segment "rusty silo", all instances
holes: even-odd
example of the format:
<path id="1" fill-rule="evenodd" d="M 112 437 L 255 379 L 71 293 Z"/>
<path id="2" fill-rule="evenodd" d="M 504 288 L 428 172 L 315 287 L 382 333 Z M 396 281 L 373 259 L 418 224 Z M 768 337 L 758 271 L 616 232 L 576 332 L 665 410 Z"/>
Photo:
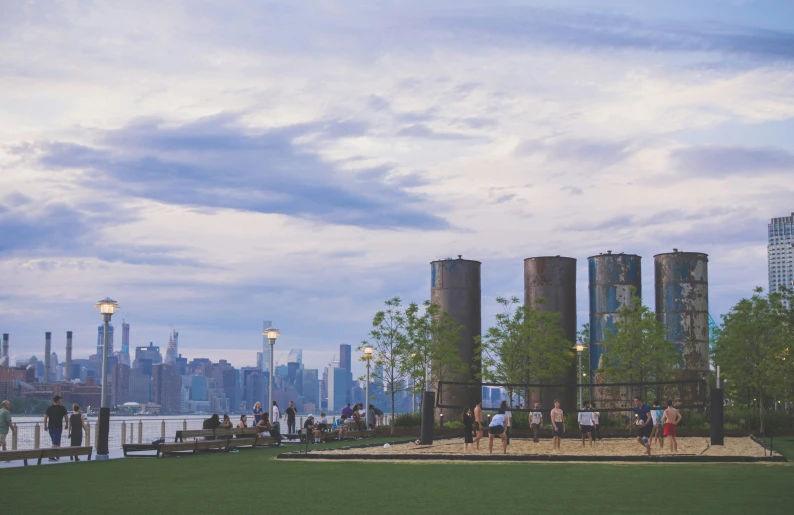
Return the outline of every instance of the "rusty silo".
<path id="1" fill-rule="evenodd" d="M 64 378 L 67 382 L 71 380 L 72 356 L 72 341 L 73 335 L 72 331 L 67 331 L 66 336 L 66 360 L 64 374 Z"/>
<path id="2" fill-rule="evenodd" d="M 609 250 L 607 253 L 589 257 L 590 333 L 590 376 L 594 383 L 604 382 L 595 372 L 599 367 L 603 358 L 602 347 L 606 331 L 614 331 L 616 318 L 620 308 L 631 303 L 632 294 L 641 297 L 641 257 L 633 254 L 613 254 Z"/>
<path id="3" fill-rule="evenodd" d="M 561 313 L 561 325 L 567 338 L 573 347 L 576 340 L 577 321 L 576 298 L 576 258 L 554 256 L 528 258 L 524 260 L 524 305 L 533 307 L 538 310 Z M 526 406 L 531 406 L 535 401 L 540 402 L 544 408 L 549 408 L 553 398 L 560 398 L 563 402 L 563 410 L 575 410 L 577 374 L 574 362 L 564 376 L 554 381 L 558 383 L 568 383 L 568 387 L 564 392 L 552 389 L 542 392 L 532 392 Z M 545 301 L 538 304 L 535 300 L 542 297 Z"/>
<path id="4" fill-rule="evenodd" d="M 44 383 L 50 383 L 51 373 L 51 332 L 45 332 L 45 345 L 44 368 Z"/>
<path id="5" fill-rule="evenodd" d="M 654 256 L 655 272 L 655 297 L 656 317 L 665 326 L 668 340 L 674 343 L 682 355 L 684 372 L 681 379 L 706 379 L 709 372 L 709 326 L 708 303 L 708 255 L 703 253 L 683 252 L 674 249 L 673 253 L 659 254 Z"/>
<path id="6" fill-rule="evenodd" d="M 481 355 L 477 350 L 474 338 L 481 335 L 481 265 L 479 261 L 465 260 L 460 256 L 456 259 L 449 259 L 431 262 L 431 301 L 452 317 L 458 325 L 463 326 L 458 344 L 461 361 L 469 367 L 469 371 L 446 379 L 447 380 L 471 383 L 471 387 L 446 387 L 443 392 L 443 404 L 462 406 L 474 406 L 481 396 L 481 378 L 475 377 L 481 366 Z M 459 415 L 460 410 L 444 410 L 445 416 L 452 420 Z"/>
<path id="7" fill-rule="evenodd" d="M 2 366 L 9 367 L 11 366 L 10 362 L 9 349 L 9 334 L 5 332 L 2 336 L 2 358 L 0 358 L 0 363 Z"/>

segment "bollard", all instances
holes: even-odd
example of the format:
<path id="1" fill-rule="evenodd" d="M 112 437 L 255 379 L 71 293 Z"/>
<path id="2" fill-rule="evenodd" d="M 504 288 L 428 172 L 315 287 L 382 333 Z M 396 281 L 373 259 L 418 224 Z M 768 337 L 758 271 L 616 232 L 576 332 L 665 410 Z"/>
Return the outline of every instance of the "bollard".
<path id="1" fill-rule="evenodd" d="M 85 446 L 90 447 L 91 447 L 91 436 L 90 423 L 86 423 L 86 427 L 85 434 L 86 441 Z"/>
<path id="2" fill-rule="evenodd" d="M 186 431 L 187 431 L 187 421 L 183 419 L 183 430 Z"/>
<path id="3" fill-rule="evenodd" d="M 11 446 L 11 450 L 17 450 L 18 436 L 18 429 L 16 425 L 15 424 L 14 429 L 12 436 Z"/>
<path id="4" fill-rule="evenodd" d="M 138 426 L 138 443 L 141 444 L 142 444 L 143 425 L 143 421 L 139 421 Z"/>
<path id="5" fill-rule="evenodd" d="M 161 423 L 161 438 L 163 439 L 165 438 L 165 434 L 166 424 L 164 419 Z"/>
<path id="6" fill-rule="evenodd" d="M 34 428 L 34 449 L 39 449 L 40 447 L 40 427 L 38 423 L 37 423 Z"/>
<path id="7" fill-rule="evenodd" d="M 126 443 L 126 423 L 122 422 L 121 427 L 121 440 L 122 444 Z"/>
<path id="8" fill-rule="evenodd" d="M 130 437 L 129 442 L 131 445 L 134 441 L 134 425 L 131 421 L 130 424 Z"/>
<path id="9" fill-rule="evenodd" d="M 98 432 L 99 426 L 98 428 L 99 425 L 97 421 L 94 425 L 95 437 L 95 444 L 94 448 L 98 450 L 99 442 L 100 438 L 99 437 L 99 430 Z"/>

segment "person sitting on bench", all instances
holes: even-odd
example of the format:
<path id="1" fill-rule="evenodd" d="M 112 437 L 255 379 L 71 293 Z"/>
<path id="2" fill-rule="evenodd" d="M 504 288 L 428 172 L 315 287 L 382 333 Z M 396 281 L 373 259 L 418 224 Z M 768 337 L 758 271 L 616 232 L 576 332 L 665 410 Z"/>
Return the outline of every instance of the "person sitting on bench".
<path id="1" fill-rule="evenodd" d="M 278 428 L 278 424 L 271 425 L 269 422 L 269 414 L 263 413 L 262 417 L 256 427 L 260 429 L 260 431 L 268 431 L 271 437 L 275 438 L 280 445 L 282 438 Z"/>
<path id="2" fill-rule="evenodd" d="M 247 417 L 244 413 L 242 416 L 241 414 L 240 420 L 237 425 L 237 428 L 243 429 L 248 427 L 247 424 Z"/>
<path id="3" fill-rule="evenodd" d="M 352 421 L 351 426 L 355 426 L 358 431 L 363 431 L 364 427 L 364 420 L 360 413 L 360 404 L 357 404 L 354 408 L 352 415 Z"/>
<path id="4" fill-rule="evenodd" d="M 346 435 L 348 429 L 346 425 L 346 419 L 347 419 L 346 415 L 342 414 L 339 419 L 338 419 L 333 423 L 332 431 L 337 431 L 338 435 L 337 439 L 340 440 Z"/>
<path id="5" fill-rule="evenodd" d="M 329 426 L 326 414 L 327 413 L 321 412 L 321 417 L 322 417 L 317 425 L 318 430 L 323 433 L 328 431 L 329 430 Z"/>
<path id="6" fill-rule="evenodd" d="M 202 425 L 202 429 L 218 429 L 220 426 L 220 419 L 218 414 L 214 414 L 209 418 L 204 420 Z M 215 436 L 205 436 L 204 439 L 207 440 L 213 440 Z"/>
<path id="7" fill-rule="evenodd" d="M 313 415 L 309 414 L 306 421 L 305 420 L 304 427 L 307 441 L 314 441 L 314 443 L 318 443 L 319 429 L 316 428 L 316 426 Z"/>

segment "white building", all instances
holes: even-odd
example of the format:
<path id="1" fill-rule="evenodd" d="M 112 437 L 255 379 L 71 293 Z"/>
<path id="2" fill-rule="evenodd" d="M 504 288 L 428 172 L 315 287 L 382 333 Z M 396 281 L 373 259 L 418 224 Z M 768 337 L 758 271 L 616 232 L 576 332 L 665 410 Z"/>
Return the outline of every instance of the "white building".
<path id="1" fill-rule="evenodd" d="M 792 227 L 794 223 L 794 212 L 791 216 L 772 218 L 768 228 L 768 265 L 769 293 L 775 292 L 780 286 L 787 286 L 791 288 L 794 281 L 794 260 L 792 253 L 794 242 L 792 238 Z"/>

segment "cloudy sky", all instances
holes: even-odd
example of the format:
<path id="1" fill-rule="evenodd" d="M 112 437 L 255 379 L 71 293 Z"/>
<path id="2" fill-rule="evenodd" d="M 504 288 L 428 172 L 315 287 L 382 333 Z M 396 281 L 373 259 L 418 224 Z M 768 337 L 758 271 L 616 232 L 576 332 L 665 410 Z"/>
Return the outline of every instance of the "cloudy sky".
<path id="1" fill-rule="evenodd" d="M 132 327 L 132 345 L 154 342 L 164 347 L 171 327 L 180 330 L 180 351 L 189 357 L 227 358 L 238 366 L 254 364 L 263 318 L 281 328 L 280 348 L 303 347 L 306 366 L 324 366 L 343 342 L 355 345 L 366 336 L 372 315 L 390 296 L 419 301 L 429 298 L 429 261 L 458 255 L 482 261 L 484 327 L 492 320 L 496 295 L 522 295 L 522 258 L 558 254 L 579 259 L 579 324 L 588 321 L 586 257 L 608 250 L 642 255 L 646 301 L 652 305 L 653 255 L 676 248 L 710 254 L 710 310 L 716 318 L 756 285 L 767 286 L 766 227 L 769 218 L 794 212 L 794 3 L 784 0 L 616 1 L 376 1 L 260 2 L 159 0 L 155 2 L 0 1 L 0 331 L 11 333 L 11 355 L 41 354 L 45 330 L 54 332 L 54 349 L 62 358 L 65 330 L 75 331 L 76 357 L 85 357 L 96 348 L 96 300 L 111 295 Z"/>

